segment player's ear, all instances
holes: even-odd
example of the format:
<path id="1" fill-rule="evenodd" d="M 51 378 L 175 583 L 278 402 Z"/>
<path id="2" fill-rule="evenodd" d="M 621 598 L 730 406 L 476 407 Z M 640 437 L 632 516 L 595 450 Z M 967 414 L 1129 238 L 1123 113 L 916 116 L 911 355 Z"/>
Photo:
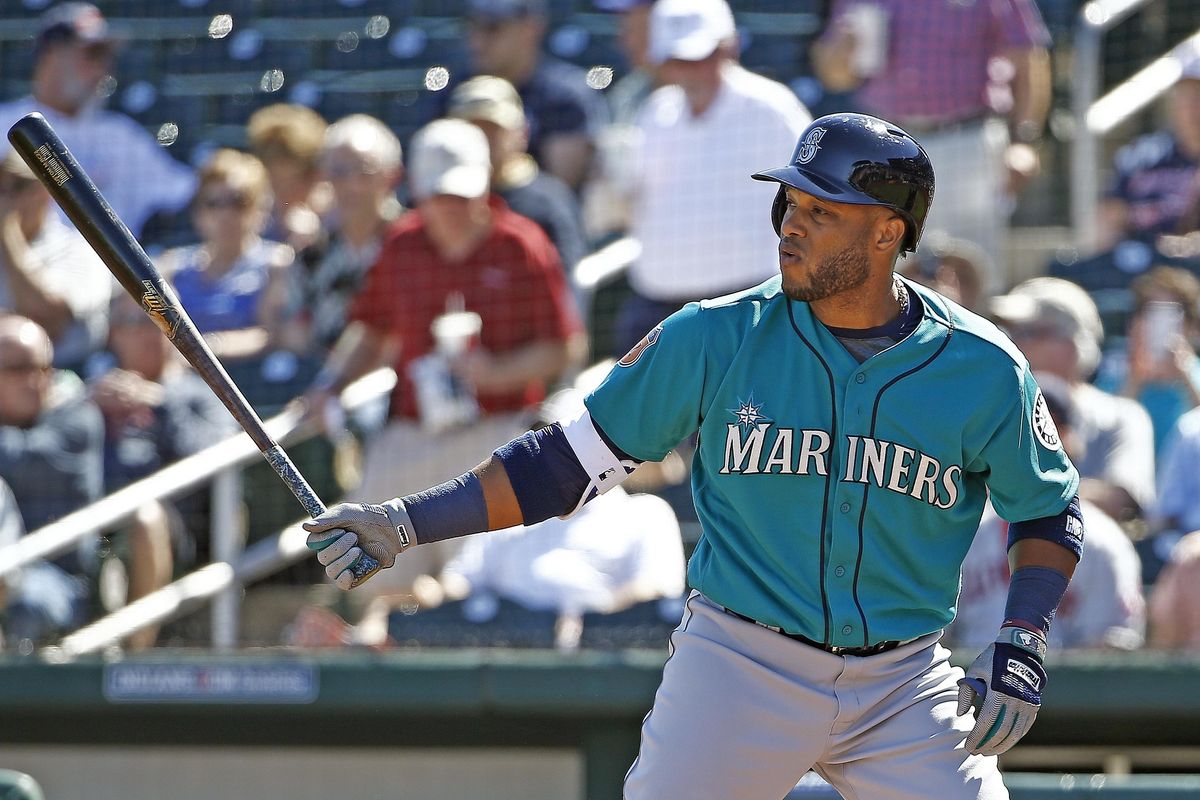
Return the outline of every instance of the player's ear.
<path id="1" fill-rule="evenodd" d="M 892 213 L 880 217 L 875 228 L 875 245 L 879 250 L 890 251 L 902 243 L 907 231 L 906 223 L 898 214 Z"/>

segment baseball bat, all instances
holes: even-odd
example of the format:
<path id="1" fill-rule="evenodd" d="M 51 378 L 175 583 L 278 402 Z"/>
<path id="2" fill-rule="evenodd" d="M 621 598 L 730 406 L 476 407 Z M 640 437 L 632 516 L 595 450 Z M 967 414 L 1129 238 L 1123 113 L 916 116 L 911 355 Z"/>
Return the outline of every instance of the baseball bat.
<path id="1" fill-rule="evenodd" d="M 322 514 L 326 508 L 281 447 L 267 433 L 261 421 L 201 335 L 172 290 L 129 229 L 108 204 L 95 185 L 44 117 L 36 112 L 24 116 L 8 130 L 8 140 L 126 291 L 133 297 L 215 393 L 312 518 Z M 356 586 L 381 568 L 375 559 L 365 553 L 353 568 Z"/>

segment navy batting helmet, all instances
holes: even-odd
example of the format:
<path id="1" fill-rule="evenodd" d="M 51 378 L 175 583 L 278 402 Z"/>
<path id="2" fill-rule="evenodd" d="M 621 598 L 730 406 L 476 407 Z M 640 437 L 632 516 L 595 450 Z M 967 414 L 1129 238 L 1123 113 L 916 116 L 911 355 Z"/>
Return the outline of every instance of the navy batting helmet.
<path id="1" fill-rule="evenodd" d="M 916 249 L 934 193 L 934 173 L 929 157 L 919 143 L 903 130 L 884 120 L 863 114 L 842 113 L 824 116 L 813 121 L 803 133 L 787 166 L 755 173 L 753 179 L 782 183 L 772 208 L 772 219 L 776 232 L 780 232 L 786 206 L 785 185 L 833 202 L 885 206 L 897 212 L 906 222 L 907 230 L 900 252 L 910 252 Z"/>

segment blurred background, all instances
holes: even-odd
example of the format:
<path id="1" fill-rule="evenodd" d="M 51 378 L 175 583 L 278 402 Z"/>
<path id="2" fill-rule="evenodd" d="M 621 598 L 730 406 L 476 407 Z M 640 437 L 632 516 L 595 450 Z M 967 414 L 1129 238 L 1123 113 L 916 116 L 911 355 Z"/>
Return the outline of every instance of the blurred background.
<path id="1" fill-rule="evenodd" d="M 1200 4 L 1187 0 L 736 0 L 697 0 L 700 23 L 686 38 L 655 22 L 654 0 L 0 0 L 0 125 L 41 110 L 153 258 L 239 387 L 325 502 L 400 496 L 466 471 L 515 434 L 571 414 L 621 355 L 683 303 L 749 287 L 777 273 L 770 186 L 748 180 L 750 172 L 784 163 L 809 120 L 841 110 L 885 116 L 926 144 L 937 174 L 936 200 L 920 246 L 897 270 L 1003 326 L 1032 363 L 1066 447 L 1083 474 L 1089 545 L 1054 627 L 1047 702 L 1032 733 L 1001 759 L 1013 797 L 1200 797 L 1200 590 Z M 16 155 L 0 157 L 0 796 L 30 798 L 206 797 L 617 798 L 683 605 L 686 561 L 701 534 L 689 494 L 690 441 L 569 519 L 419 549 L 355 593 L 336 591 L 304 546 L 303 511 L 208 389 L 91 252 Z M 958 621 L 946 632 L 959 664 L 971 661 L 1001 620 L 1008 577 L 1004 523 L 988 509 L 964 568 Z M 791 797 L 838 796 L 809 774 Z"/>

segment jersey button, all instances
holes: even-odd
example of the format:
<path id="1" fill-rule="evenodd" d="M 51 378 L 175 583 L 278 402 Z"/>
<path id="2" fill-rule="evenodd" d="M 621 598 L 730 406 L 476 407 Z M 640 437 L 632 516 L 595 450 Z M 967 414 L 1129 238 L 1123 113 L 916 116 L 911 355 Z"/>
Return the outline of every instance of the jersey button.
<path id="1" fill-rule="evenodd" d="M 850 625 L 844 625 L 841 630 L 844 635 L 848 635 L 853 632 L 853 627 Z"/>
<path id="2" fill-rule="evenodd" d="M 843 502 L 840 507 L 840 511 L 843 513 L 848 513 L 851 508 L 850 504 L 847 502 Z"/>
<path id="3" fill-rule="evenodd" d="M 856 383 L 860 384 L 864 383 L 866 378 L 865 375 L 860 373 L 855 376 Z"/>
<path id="4" fill-rule="evenodd" d="M 846 572 L 845 566 L 837 566 L 834 571 L 835 576 L 840 578 L 844 576 Z"/>

